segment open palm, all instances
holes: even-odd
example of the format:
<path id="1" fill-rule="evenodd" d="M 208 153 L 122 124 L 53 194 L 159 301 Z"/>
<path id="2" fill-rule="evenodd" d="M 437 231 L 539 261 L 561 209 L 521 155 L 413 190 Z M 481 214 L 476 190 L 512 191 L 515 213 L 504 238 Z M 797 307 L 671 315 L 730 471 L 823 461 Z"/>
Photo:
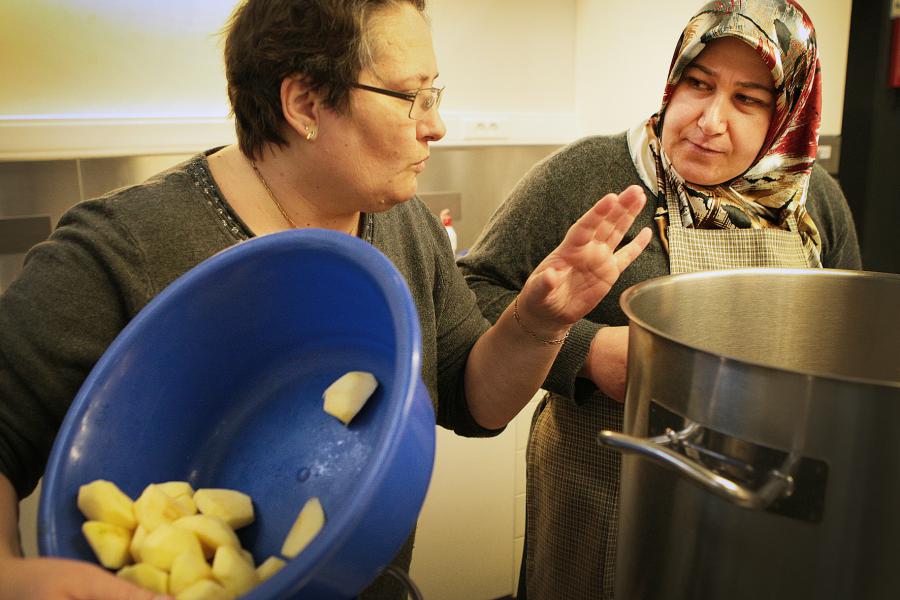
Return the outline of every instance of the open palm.
<path id="1" fill-rule="evenodd" d="M 533 318 L 549 325 L 564 327 L 581 319 L 603 299 L 624 269 L 643 251 L 651 237 L 650 229 L 644 228 L 629 244 L 615 250 L 647 201 L 643 191 L 639 186 L 631 186 L 620 194 L 607 194 L 571 226 L 562 242 L 534 270 L 523 288 L 519 301 L 520 310 L 526 310 Z"/>

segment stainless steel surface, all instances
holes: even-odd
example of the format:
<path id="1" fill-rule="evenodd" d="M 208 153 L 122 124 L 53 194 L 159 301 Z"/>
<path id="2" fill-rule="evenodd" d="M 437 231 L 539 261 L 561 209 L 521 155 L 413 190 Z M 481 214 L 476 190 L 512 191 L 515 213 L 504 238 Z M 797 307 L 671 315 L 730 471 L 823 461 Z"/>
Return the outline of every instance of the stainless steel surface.
<path id="1" fill-rule="evenodd" d="M 454 217 L 454 227 L 458 235 L 458 247 L 460 251 L 468 249 L 475 241 L 488 219 L 505 199 L 524 174 L 536 163 L 558 149 L 559 145 L 444 147 L 433 146 L 427 169 L 418 178 L 418 193 L 441 192 L 451 190 L 461 195 L 461 218 Z"/>
<path id="2" fill-rule="evenodd" d="M 0 217 L 0 254 L 20 254 L 26 252 L 34 245 L 44 240 L 49 236 L 51 229 L 50 217 L 46 215 L 34 215 L 36 216 Z"/>
<path id="3" fill-rule="evenodd" d="M 820 135 L 816 161 L 832 175 L 836 177 L 839 173 L 840 168 L 841 148 L 841 135 Z"/>
<path id="4" fill-rule="evenodd" d="M 434 192 L 421 192 L 417 195 L 426 205 L 434 215 L 439 216 L 442 209 L 449 209 L 455 226 L 463 218 L 462 203 L 462 196 L 459 192 L 447 191 L 444 192 L 436 191 Z"/>
<path id="5" fill-rule="evenodd" d="M 817 506 L 794 508 L 813 512 L 814 518 L 739 507 L 672 469 L 636 454 L 623 455 L 617 582 L 617 599 L 703 600 L 776 598 L 801 599 L 889 598 L 900 588 L 900 510 L 900 454 L 888 440 L 898 439 L 900 425 L 900 276 L 828 270 L 744 270 L 672 276 L 639 284 L 622 295 L 622 305 L 630 319 L 629 371 L 624 433 L 641 439 L 656 435 L 652 415 L 656 409 L 678 416 L 682 423 L 696 423 L 722 440 L 713 450 L 757 467 L 759 474 L 769 471 L 748 448 L 765 448 L 783 457 L 796 456 L 819 472 L 815 477 L 798 477 L 793 496 Z M 726 465 L 719 465 L 717 476 L 732 470 Z"/>

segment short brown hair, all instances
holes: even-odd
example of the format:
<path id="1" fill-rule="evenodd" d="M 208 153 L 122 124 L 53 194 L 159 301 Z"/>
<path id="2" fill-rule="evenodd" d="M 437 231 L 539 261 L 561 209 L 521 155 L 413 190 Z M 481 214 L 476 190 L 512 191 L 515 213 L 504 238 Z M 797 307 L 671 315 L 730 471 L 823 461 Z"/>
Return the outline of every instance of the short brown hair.
<path id="1" fill-rule="evenodd" d="M 424 13 L 426 0 L 247 0 L 235 10 L 227 25 L 224 56 L 228 93 L 236 123 L 237 138 L 241 151 L 248 157 L 259 158 L 266 143 L 287 144 L 281 132 L 284 125 L 279 86 L 285 77 L 298 74 L 305 76 L 312 90 L 325 90 L 325 103 L 339 112 L 347 109 L 350 85 L 356 82 L 359 72 L 372 64 L 372 53 L 367 35 L 369 19 L 376 10 L 389 6 L 407 3 Z"/>

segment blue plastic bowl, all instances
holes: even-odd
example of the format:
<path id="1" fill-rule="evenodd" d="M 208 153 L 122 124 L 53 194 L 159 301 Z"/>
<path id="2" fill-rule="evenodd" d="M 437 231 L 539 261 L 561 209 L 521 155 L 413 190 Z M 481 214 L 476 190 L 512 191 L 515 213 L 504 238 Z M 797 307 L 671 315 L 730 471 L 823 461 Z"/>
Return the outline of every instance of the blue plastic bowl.
<path id="1" fill-rule="evenodd" d="M 38 521 L 40 554 L 95 561 L 80 529 L 84 519 L 76 507 L 77 487 L 98 478 L 110 480 L 135 499 L 148 483 L 186 479 L 195 487 L 221 487 L 242 490 L 254 499 L 257 521 L 238 533 L 258 562 L 277 552 L 305 500 L 319 496 L 326 514 L 326 526 L 308 548 L 245 598 L 354 598 L 390 562 L 414 527 L 429 482 L 434 458 L 434 413 L 420 374 L 421 341 L 416 308 L 403 278 L 383 254 L 365 242 L 346 235 L 322 230 L 303 230 L 255 238 L 221 252 L 186 273 L 150 302 L 116 338 L 84 383 L 62 425 L 45 473 Z M 373 371 L 381 385 L 348 428 L 322 410 L 322 390 L 349 369 Z"/>

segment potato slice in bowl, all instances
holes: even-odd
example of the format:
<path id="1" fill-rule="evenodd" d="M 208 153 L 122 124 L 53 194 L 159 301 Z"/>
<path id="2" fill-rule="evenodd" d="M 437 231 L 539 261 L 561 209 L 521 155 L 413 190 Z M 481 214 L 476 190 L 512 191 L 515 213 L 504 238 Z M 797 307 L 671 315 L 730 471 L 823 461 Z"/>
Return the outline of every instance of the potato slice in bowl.
<path id="1" fill-rule="evenodd" d="M 335 381 L 325 390 L 323 395 L 325 412 L 337 418 L 346 425 L 355 417 L 378 386 L 378 382 L 372 373 L 364 371 L 349 371 Z"/>
<path id="2" fill-rule="evenodd" d="M 295 558 L 313 540 L 323 527 L 325 522 L 325 513 L 318 498 L 313 497 L 306 502 L 297 517 L 286 537 L 280 553 L 287 558 Z"/>

